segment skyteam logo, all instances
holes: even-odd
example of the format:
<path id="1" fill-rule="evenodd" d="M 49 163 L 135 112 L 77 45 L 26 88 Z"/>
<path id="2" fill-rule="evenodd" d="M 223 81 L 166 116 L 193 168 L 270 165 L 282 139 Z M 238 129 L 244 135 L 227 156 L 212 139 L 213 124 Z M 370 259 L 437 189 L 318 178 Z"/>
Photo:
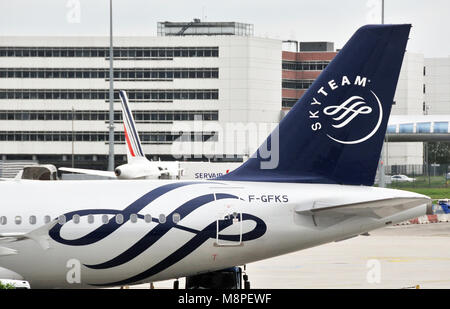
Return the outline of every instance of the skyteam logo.
<path id="1" fill-rule="evenodd" d="M 329 81 L 326 86 L 321 86 L 310 104 L 309 118 L 314 122 L 310 125 L 312 130 L 318 132 L 324 132 L 328 138 L 338 143 L 350 145 L 362 143 L 374 136 L 380 127 L 383 117 L 383 112 L 382 105 L 377 95 L 370 88 L 370 78 L 358 76 L 351 78 L 343 75 L 342 78 Z"/>

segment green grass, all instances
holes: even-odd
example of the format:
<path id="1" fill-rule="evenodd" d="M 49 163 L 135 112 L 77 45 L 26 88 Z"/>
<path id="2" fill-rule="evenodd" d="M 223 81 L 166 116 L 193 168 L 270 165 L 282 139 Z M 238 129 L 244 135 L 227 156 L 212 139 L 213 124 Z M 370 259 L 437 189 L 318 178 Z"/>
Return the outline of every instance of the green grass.
<path id="1" fill-rule="evenodd" d="M 410 177 L 414 177 L 416 179 L 413 183 L 407 182 L 392 182 L 388 187 L 390 188 L 414 192 L 428 196 L 435 200 L 439 199 L 450 198 L 450 181 L 446 183 L 446 179 L 442 176 L 433 176 L 429 177 L 425 176 L 417 176 L 415 177 L 410 175 Z"/>
<path id="2" fill-rule="evenodd" d="M 391 188 L 413 192 L 421 194 L 428 196 L 434 200 L 441 199 L 450 198 L 450 187 L 446 188 L 439 188 L 419 187 L 395 187 L 391 186 Z"/>

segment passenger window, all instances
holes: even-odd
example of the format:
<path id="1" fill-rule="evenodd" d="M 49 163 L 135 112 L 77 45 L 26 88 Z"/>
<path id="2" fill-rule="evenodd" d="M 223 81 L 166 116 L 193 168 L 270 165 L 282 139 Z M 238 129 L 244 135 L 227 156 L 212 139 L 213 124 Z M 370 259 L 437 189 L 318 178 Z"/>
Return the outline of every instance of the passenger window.
<path id="1" fill-rule="evenodd" d="M 51 221 L 51 217 L 48 215 L 47 214 L 44 218 L 44 223 L 47 224 Z"/>
<path id="2" fill-rule="evenodd" d="M 130 216 L 130 220 L 132 223 L 136 223 L 137 221 L 137 214 L 131 214 Z"/>
<path id="3" fill-rule="evenodd" d="M 145 222 L 147 223 L 151 223 L 152 222 L 152 218 L 150 214 L 146 214 L 144 218 Z"/>
<path id="4" fill-rule="evenodd" d="M 180 220 L 181 218 L 180 219 L 180 214 L 176 213 L 174 213 L 172 217 L 173 223 L 177 224 Z"/>
<path id="5" fill-rule="evenodd" d="M 73 215 L 72 219 L 75 224 L 78 224 L 80 221 L 80 216 L 78 214 L 74 214 L 76 215 Z"/>
<path id="6" fill-rule="evenodd" d="M 62 225 L 66 223 L 66 219 L 65 215 L 62 215 L 58 217 L 58 222 L 61 226 Z"/>
<path id="7" fill-rule="evenodd" d="M 94 217 L 91 213 L 91 215 L 88 215 L 88 222 L 89 224 L 93 224 L 94 222 Z"/>
<path id="8" fill-rule="evenodd" d="M 116 214 L 116 223 L 119 224 L 123 224 L 124 220 L 123 216 L 122 214 L 118 214 L 117 216 Z"/>
<path id="9" fill-rule="evenodd" d="M 166 216 L 164 214 L 160 214 L 159 217 L 159 221 L 162 225 L 163 224 L 166 222 Z"/>
<path id="10" fill-rule="evenodd" d="M 107 224 L 109 220 L 108 215 L 103 215 L 102 218 L 102 222 L 103 224 Z"/>
<path id="11" fill-rule="evenodd" d="M 6 225 L 7 223 L 7 217 L 6 216 L 2 216 L 1 218 L 0 216 L 0 224 L 2 225 Z"/>
<path id="12" fill-rule="evenodd" d="M 36 216 L 33 215 L 29 217 L 29 223 L 32 225 L 36 224 L 37 221 Z"/>
<path id="13" fill-rule="evenodd" d="M 22 217 L 20 216 L 16 216 L 15 219 L 15 223 L 16 225 L 20 225 L 22 222 Z"/>

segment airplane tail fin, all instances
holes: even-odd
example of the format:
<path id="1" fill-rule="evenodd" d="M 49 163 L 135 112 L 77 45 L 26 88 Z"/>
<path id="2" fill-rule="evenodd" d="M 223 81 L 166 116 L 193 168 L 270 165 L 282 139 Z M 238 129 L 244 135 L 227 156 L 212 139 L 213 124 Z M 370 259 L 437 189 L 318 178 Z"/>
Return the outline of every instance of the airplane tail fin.
<path id="1" fill-rule="evenodd" d="M 119 92 L 120 99 L 121 101 L 122 115 L 124 127 L 124 131 L 127 147 L 127 159 L 129 163 L 137 158 L 141 157 L 145 157 L 139 136 L 136 127 L 134 119 L 128 103 L 128 99 L 125 91 L 121 90 Z"/>
<path id="2" fill-rule="evenodd" d="M 307 92 L 303 95 L 252 157 L 235 170 L 218 178 L 222 180 L 284 182 L 345 184 L 350 185 L 373 185 L 379 159 L 401 67 L 411 26 L 412 25 L 369 25 L 360 28 L 314 82 Z"/>

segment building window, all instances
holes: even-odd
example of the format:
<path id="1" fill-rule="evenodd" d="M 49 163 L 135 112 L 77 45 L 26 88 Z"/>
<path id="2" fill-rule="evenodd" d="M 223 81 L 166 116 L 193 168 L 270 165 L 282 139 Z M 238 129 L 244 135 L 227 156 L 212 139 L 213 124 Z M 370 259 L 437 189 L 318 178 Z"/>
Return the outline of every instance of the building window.
<path id="1" fill-rule="evenodd" d="M 142 60 L 156 58 L 162 58 L 166 60 L 170 60 L 175 57 L 218 57 L 219 47 L 114 47 L 114 58 L 122 60 Z M 109 48 L 105 47 L 0 47 L 0 57 L 94 57 L 109 58 Z"/>
<path id="2" fill-rule="evenodd" d="M 283 61 L 282 64 L 282 69 L 284 70 L 301 71 L 321 71 L 325 69 L 326 67 L 330 62 L 331 61 L 298 61 L 300 62 L 292 61 Z"/>
<path id="3" fill-rule="evenodd" d="M 307 89 L 313 84 L 314 80 L 288 80 L 284 79 L 282 82 L 282 88 L 287 89 L 305 90 Z"/>
<path id="4" fill-rule="evenodd" d="M 399 133 L 413 133 L 414 125 L 414 124 L 410 123 L 412 124 L 400 124 L 399 129 Z"/>
<path id="5" fill-rule="evenodd" d="M 5 89 L 0 89 L 0 99 L 19 99 L 23 100 L 38 99 L 52 100 L 56 99 L 73 100 L 109 100 L 109 90 L 85 89 Z M 171 102 L 175 99 L 188 100 L 218 100 L 219 94 L 217 89 L 154 89 L 150 90 L 144 89 L 128 89 L 127 91 L 130 102 Z M 118 92 L 114 92 L 114 100 L 119 101 L 119 97 Z"/>
<path id="6" fill-rule="evenodd" d="M 435 122 L 434 125 L 434 133 L 449 133 L 448 130 L 448 122 Z"/>
<path id="7" fill-rule="evenodd" d="M 282 101 L 282 108 L 291 108 L 295 105 L 298 100 L 299 99 L 287 98 L 283 98 Z"/>
<path id="8" fill-rule="evenodd" d="M 387 133 L 391 134 L 395 134 L 396 132 L 396 125 L 389 125 L 387 129 Z"/>
<path id="9" fill-rule="evenodd" d="M 115 80 L 144 81 L 150 80 L 159 81 L 164 81 L 182 78 L 194 78 L 211 79 L 218 78 L 218 68 L 131 68 L 118 68 L 114 70 L 114 76 Z M 54 78 L 59 78 L 70 79 L 74 78 L 93 79 L 91 78 L 109 79 L 109 69 L 75 68 L 67 68 L 62 69 L 54 68 L 0 68 L 0 78 Z"/>
<path id="10" fill-rule="evenodd" d="M 417 123 L 416 130 L 417 133 L 431 133 L 431 123 Z"/>

